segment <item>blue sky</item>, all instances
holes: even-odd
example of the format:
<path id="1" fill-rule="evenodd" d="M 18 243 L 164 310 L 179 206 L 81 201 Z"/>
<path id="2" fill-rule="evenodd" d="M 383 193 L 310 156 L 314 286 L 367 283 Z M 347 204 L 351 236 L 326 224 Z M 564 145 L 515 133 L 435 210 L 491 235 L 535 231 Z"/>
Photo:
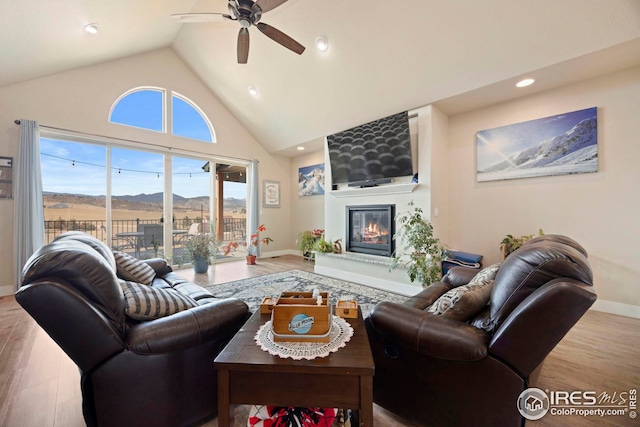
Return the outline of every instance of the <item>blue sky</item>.
<path id="1" fill-rule="evenodd" d="M 538 119 L 477 132 L 477 146 L 478 170 L 482 170 L 528 148 L 539 144 L 555 136 L 565 133 L 582 120 L 596 116 L 596 107 Z"/>
<path id="2" fill-rule="evenodd" d="M 78 194 L 97 196 L 106 194 L 106 146 L 76 143 L 42 138 L 41 143 L 41 160 L 44 191 Z M 112 147 L 112 194 L 117 195 L 132 195 L 162 192 L 164 183 L 163 174 L 164 156 L 160 154 Z M 209 173 L 203 171 L 202 167 L 207 161 L 200 159 L 191 159 L 173 156 L 173 192 L 183 197 L 207 196 L 209 192 Z M 246 185 L 232 182 L 225 182 L 224 197 L 246 198 Z"/>
<path id="3" fill-rule="evenodd" d="M 101 145 L 85 144 L 41 138 L 41 156 L 44 191 L 90 195 L 104 195 L 106 191 L 106 147 Z M 112 179 L 112 195 L 130 195 L 158 193 L 163 191 L 164 181 L 163 176 L 164 158 L 162 154 L 115 147 L 111 149 Z M 162 131 L 163 103 L 164 91 L 154 90 L 143 90 L 128 94 L 120 100 L 113 110 L 111 118 L 112 122 L 149 129 L 153 131 Z M 202 166 L 208 161 L 204 159 L 192 159 L 173 156 L 173 193 L 188 198 L 209 195 L 209 173 L 203 171 Z M 212 143 L 212 134 L 207 123 L 200 113 L 190 104 L 173 94 L 172 98 L 172 134 Z M 246 198 L 246 184 L 225 182 L 224 187 L 224 197 Z"/>

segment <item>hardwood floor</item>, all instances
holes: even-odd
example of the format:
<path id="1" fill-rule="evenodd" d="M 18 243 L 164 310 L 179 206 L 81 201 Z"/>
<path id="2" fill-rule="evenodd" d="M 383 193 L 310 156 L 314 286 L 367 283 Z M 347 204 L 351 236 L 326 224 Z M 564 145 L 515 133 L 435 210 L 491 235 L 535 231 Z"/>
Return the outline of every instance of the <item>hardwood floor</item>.
<path id="1" fill-rule="evenodd" d="M 81 399 L 78 370 L 75 365 L 16 302 L 13 296 L 0 298 L 0 427 L 69 427 L 84 426 L 81 410 Z M 640 320 L 590 310 L 567 335 L 547 358 L 541 373 L 539 388 L 551 390 L 595 390 L 598 394 L 605 392 L 611 395 L 640 388 Z M 207 274 L 194 275 L 191 269 L 179 270 L 180 274 L 201 285 L 216 284 L 293 269 L 313 271 L 313 263 L 296 256 L 261 259 L 256 266 L 248 266 L 242 261 L 216 264 Z M 577 427 L 598 426 L 638 426 L 638 421 L 625 416 L 608 417 L 554 416 L 547 415 L 540 420 L 526 423 L 530 427 L 573 426 Z M 374 426 L 402 426 L 410 427 L 417 426 L 375 405 Z M 216 420 L 206 423 L 205 427 L 217 427 Z M 237 414 L 242 415 L 242 409 L 237 407 Z"/>

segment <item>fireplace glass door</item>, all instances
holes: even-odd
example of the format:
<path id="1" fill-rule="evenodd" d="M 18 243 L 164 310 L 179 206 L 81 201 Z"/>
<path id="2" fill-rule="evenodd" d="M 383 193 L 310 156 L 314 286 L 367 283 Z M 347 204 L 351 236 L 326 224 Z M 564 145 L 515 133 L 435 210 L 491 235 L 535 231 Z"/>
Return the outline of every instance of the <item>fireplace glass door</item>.
<path id="1" fill-rule="evenodd" d="M 394 249 L 393 241 L 394 227 L 394 205 L 368 205 L 366 206 L 348 206 L 346 219 L 347 227 L 346 237 L 347 235 L 346 250 L 352 252 L 365 253 L 374 255 L 391 256 Z"/>

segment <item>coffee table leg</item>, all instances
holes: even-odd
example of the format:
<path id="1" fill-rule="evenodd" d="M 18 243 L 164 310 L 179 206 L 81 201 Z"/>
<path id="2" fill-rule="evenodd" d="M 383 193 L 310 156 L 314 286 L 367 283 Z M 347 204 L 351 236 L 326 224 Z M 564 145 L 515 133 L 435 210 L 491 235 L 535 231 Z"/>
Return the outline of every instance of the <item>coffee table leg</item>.
<path id="1" fill-rule="evenodd" d="M 230 427 L 230 420 L 229 381 L 229 370 L 218 370 L 218 427 Z"/>
<path id="2" fill-rule="evenodd" d="M 361 406 L 359 416 L 359 425 L 365 427 L 373 427 L 373 393 L 372 376 L 360 376 L 360 402 Z"/>

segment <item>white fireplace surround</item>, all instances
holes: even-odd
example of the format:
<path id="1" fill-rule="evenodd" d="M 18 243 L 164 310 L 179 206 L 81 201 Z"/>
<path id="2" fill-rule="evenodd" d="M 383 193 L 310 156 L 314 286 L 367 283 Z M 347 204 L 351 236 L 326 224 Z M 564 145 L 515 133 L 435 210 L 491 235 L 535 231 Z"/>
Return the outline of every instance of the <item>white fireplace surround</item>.
<path id="1" fill-rule="evenodd" d="M 342 254 L 335 254 L 317 253 L 315 257 L 315 264 L 314 271 L 319 274 L 344 280 L 408 296 L 413 296 L 422 290 L 421 286 L 409 282 L 406 270 L 402 269 L 390 270 L 391 258 L 372 255 L 346 252 Z"/>
<path id="2" fill-rule="evenodd" d="M 335 241 L 341 239 L 346 242 L 346 233 L 345 212 L 347 206 L 358 205 L 370 205 L 395 204 L 395 215 L 409 210 L 409 203 L 412 202 L 423 210 L 425 219 L 432 221 L 431 217 L 433 198 L 431 190 L 431 170 L 441 165 L 431 165 L 432 151 L 440 149 L 438 144 L 444 144 L 445 140 L 440 137 L 439 133 L 445 128 L 446 117 L 438 114 L 429 106 L 410 112 L 410 121 L 411 139 L 417 141 L 417 161 L 418 183 L 412 182 L 412 177 L 396 178 L 393 183 L 367 188 L 351 188 L 341 185 L 337 190 L 327 191 L 324 197 L 325 219 L 325 238 Z M 317 254 L 314 271 L 317 273 L 406 295 L 414 295 L 423 289 L 421 284 L 411 282 L 405 269 L 401 268 L 390 270 L 391 257 L 387 257 L 351 253 L 337 254 Z M 327 184 L 331 183 L 331 171 L 329 167 L 324 172 Z M 325 143 L 325 164 L 330 164 L 327 147 Z M 402 250 L 403 241 L 395 241 L 396 250 Z M 443 123 L 438 120 L 443 117 Z"/>

